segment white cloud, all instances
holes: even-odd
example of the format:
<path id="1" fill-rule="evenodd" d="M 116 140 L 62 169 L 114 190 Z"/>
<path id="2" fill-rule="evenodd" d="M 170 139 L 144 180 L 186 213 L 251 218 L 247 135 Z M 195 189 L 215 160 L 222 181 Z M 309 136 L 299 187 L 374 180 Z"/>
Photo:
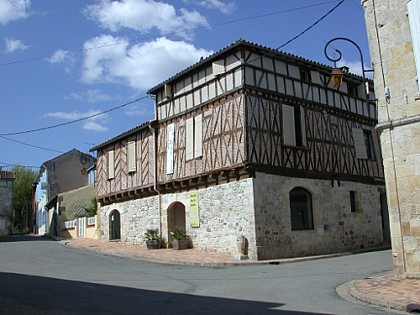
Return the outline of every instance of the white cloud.
<path id="1" fill-rule="evenodd" d="M 20 19 L 25 18 L 29 15 L 28 12 L 31 4 L 31 0 L 0 0 L 0 24 L 5 25 L 10 22 Z"/>
<path id="2" fill-rule="evenodd" d="M 84 12 L 91 19 L 98 22 L 102 27 L 115 32 L 123 28 L 128 28 L 133 29 L 142 33 L 147 33 L 156 28 L 162 36 L 170 33 L 174 33 L 186 39 L 191 39 L 193 29 L 199 27 L 208 26 L 207 19 L 195 11 L 189 11 L 185 9 L 180 9 L 178 13 L 172 5 L 166 3 L 149 0 L 121 0 L 117 1 L 107 0 L 103 0 L 98 4 L 87 6 Z"/>
<path id="3" fill-rule="evenodd" d="M 363 76 L 362 65 L 361 61 L 347 61 L 343 59 L 341 59 L 338 63 L 337 61 L 337 66 L 340 67 L 345 66 L 349 68 L 349 72 L 360 76 Z M 374 76 L 372 76 L 372 72 L 367 72 L 366 74 L 365 72 L 365 77 L 370 79 Z M 364 67 L 365 71 L 371 67 L 364 65 Z"/>
<path id="4" fill-rule="evenodd" d="M 51 57 L 47 59 L 51 64 L 65 64 L 65 68 L 64 66 L 65 71 L 69 73 L 73 68 L 75 64 L 76 60 L 74 53 L 68 51 L 62 50 L 56 50 Z"/>
<path id="5" fill-rule="evenodd" d="M 125 39 L 113 37 L 109 35 L 103 35 L 92 39 L 84 44 L 84 59 L 82 73 L 82 80 L 86 83 L 119 83 L 124 84 L 136 89 L 145 90 L 150 88 L 185 68 L 198 61 L 201 57 L 205 57 L 213 52 L 197 48 L 190 44 L 182 41 L 172 41 L 163 37 L 150 42 L 136 44 L 129 47 L 129 42 Z M 104 47 L 99 49 L 87 49 L 92 47 Z M 109 45 L 116 42 L 120 43 L 117 45 Z"/>
<path id="6" fill-rule="evenodd" d="M 28 47 L 21 41 L 17 39 L 9 38 L 5 38 L 5 43 L 6 47 L 5 52 L 10 53 L 12 53 L 19 50 L 26 50 Z"/>
<path id="7" fill-rule="evenodd" d="M 112 100 L 111 96 L 106 94 L 101 91 L 96 89 L 91 89 L 93 90 L 87 90 L 86 92 L 82 93 L 76 93 L 74 92 L 65 97 L 65 99 L 81 101 L 89 103 L 93 103 L 104 102 Z"/>
<path id="8" fill-rule="evenodd" d="M 50 118 L 55 118 L 57 119 L 71 121 L 80 119 L 100 113 L 100 110 L 90 110 L 84 113 L 76 110 L 72 112 L 60 112 L 46 113 L 43 117 Z M 107 122 L 108 118 L 107 114 L 102 114 L 86 120 L 82 121 L 82 128 L 88 130 L 103 132 L 108 131 L 108 128 L 102 125 Z"/>
<path id="9" fill-rule="evenodd" d="M 140 116 L 144 117 L 145 116 L 149 116 L 153 115 L 153 107 L 147 108 L 145 106 L 141 106 L 135 105 L 133 106 L 132 106 L 126 110 L 125 109 L 125 114 L 129 116 Z"/>
<path id="10" fill-rule="evenodd" d="M 184 3 L 192 4 L 210 9 L 215 9 L 219 10 L 223 13 L 225 14 L 229 14 L 233 12 L 236 8 L 236 6 L 235 2 L 228 2 L 226 3 L 222 1 L 218 0 L 183 0 Z"/>

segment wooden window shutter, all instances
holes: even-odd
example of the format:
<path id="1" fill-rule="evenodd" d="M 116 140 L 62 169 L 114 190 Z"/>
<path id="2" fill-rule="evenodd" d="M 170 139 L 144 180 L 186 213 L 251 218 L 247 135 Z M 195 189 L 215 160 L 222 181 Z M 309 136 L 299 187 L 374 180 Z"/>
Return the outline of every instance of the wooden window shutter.
<path id="1" fill-rule="evenodd" d="M 194 118 L 194 158 L 202 157 L 202 116 L 201 114 L 195 117 Z"/>
<path id="2" fill-rule="evenodd" d="M 108 179 L 113 179 L 115 175 L 115 165 L 114 154 L 114 150 L 112 150 L 108 152 Z"/>
<path id="3" fill-rule="evenodd" d="M 175 127 L 174 123 L 172 123 L 167 126 L 167 160 L 166 173 L 169 174 L 173 174 L 174 170 L 174 137 Z"/>
<path id="4" fill-rule="evenodd" d="M 283 104 L 282 107 L 282 111 L 283 133 L 284 145 L 296 146 L 295 122 L 294 113 L 294 107 L 292 106 L 287 105 Z"/>
<path id="5" fill-rule="evenodd" d="M 127 147 L 127 160 L 128 172 L 136 172 L 136 142 L 134 141 L 129 141 Z"/>
<path id="6" fill-rule="evenodd" d="M 305 115 L 305 111 L 303 106 L 300 106 L 300 119 L 301 127 L 300 125 L 301 131 L 301 136 L 302 146 L 305 147 L 307 146 L 306 139 L 306 124 Z"/>
<path id="7" fill-rule="evenodd" d="M 365 143 L 363 129 L 359 128 L 352 128 L 352 131 L 355 149 L 356 153 L 356 157 L 360 159 L 368 159 L 366 145 Z"/>
<path id="8" fill-rule="evenodd" d="M 194 158 L 194 118 L 188 118 L 186 121 L 186 160 L 190 160 Z"/>

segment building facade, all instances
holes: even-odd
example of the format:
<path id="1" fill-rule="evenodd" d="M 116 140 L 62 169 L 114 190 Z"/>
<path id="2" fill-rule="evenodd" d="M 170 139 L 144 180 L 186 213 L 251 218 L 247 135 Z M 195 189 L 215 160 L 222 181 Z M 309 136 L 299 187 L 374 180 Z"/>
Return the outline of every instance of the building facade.
<path id="1" fill-rule="evenodd" d="M 12 233 L 13 223 L 13 183 L 15 179 L 15 173 L 11 171 L 6 171 L 0 170 L 0 235 L 7 235 Z"/>
<path id="2" fill-rule="evenodd" d="M 420 106 L 419 82 L 420 74 L 420 0 L 402 0 L 398 1 L 378 0 L 363 0 L 371 57 L 374 68 L 374 79 L 378 101 L 378 122 L 384 165 L 387 195 L 389 208 L 393 258 L 395 274 L 399 276 L 420 276 Z"/>
<path id="3" fill-rule="evenodd" d="M 89 179 L 87 170 L 95 163 L 95 159 L 90 155 L 74 149 L 43 163 L 41 167 L 40 173 L 36 183 L 35 182 L 34 203 L 33 201 L 35 216 L 35 232 L 38 234 L 46 234 L 57 235 L 60 228 L 58 225 L 58 214 L 53 211 L 49 211 L 48 205 L 58 194 L 73 190 L 81 187 L 88 186 Z"/>
<path id="4" fill-rule="evenodd" d="M 333 88 L 330 79 L 331 68 L 309 60 L 241 40 L 234 43 L 149 90 L 155 101 L 156 119 L 136 127 L 91 149 L 98 152 L 97 172 L 98 198 L 101 205 L 102 237 L 108 239 L 120 239 L 127 242 L 140 243 L 143 232 L 149 228 L 158 228 L 166 240 L 170 240 L 172 231 L 177 227 L 186 228 L 193 246 L 200 249 L 234 255 L 238 253 L 238 241 L 245 240 L 245 255 L 255 260 L 322 254 L 377 246 L 382 244 L 384 237 L 383 216 L 388 214 L 380 201 L 384 199 L 383 173 L 377 134 L 375 128 L 377 120 L 375 102 L 367 102 L 362 77 L 350 75 L 339 90 Z"/>

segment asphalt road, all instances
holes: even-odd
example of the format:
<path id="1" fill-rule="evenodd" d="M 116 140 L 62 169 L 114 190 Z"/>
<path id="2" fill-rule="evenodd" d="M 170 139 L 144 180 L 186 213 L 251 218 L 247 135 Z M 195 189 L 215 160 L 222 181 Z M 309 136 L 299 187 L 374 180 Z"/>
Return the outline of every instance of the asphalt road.
<path id="1" fill-rule="evenodd" d="M 0 314 L 353 314 L 390 314 L 392 311 L 386 311 L 342 299 L 336 292 L 337 287 L 351 280 L 379 275 L 392 270 L 392 260 L 390 251 L 374 252 L 319 260 L 277 265 L 254 265 L 213 268 L 193 266 L 178 266 L 158 264 L 105 255 L 90 251 L 65 247 L 59 243 L 45 238 L 26 236 L 0 237 Z"/>

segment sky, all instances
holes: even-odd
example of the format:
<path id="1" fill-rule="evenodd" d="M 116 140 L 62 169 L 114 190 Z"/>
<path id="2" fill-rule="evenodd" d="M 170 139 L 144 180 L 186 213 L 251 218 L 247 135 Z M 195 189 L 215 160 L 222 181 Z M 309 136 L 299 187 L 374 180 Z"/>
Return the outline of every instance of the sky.
<path id="1" fill-rule="evenodd" d="M 325 43 L 338 36 L 351 39 L 361 48 L 366 68 L 370 68 L 370 62 L 363 8 L 358 0 L 119 0 L 0 0 L 0 166 L 4 171 L 16 165 L 30 167 L 37 172 L 42 163 L 73 149 L 94 155 L 90 149 L 154 117 L 154 103 L 147 95 L 147 90 L 167 79 L 180 71 L 241 38 L 248 41 L 286 52 L 332 66 L 324 54 Z M 345 41 L 335 41 L 332 45 L 343 53 L 342 63 L 350 67 L 351 72 L 360 74 L 361 62 L 357 48 Z"/>

